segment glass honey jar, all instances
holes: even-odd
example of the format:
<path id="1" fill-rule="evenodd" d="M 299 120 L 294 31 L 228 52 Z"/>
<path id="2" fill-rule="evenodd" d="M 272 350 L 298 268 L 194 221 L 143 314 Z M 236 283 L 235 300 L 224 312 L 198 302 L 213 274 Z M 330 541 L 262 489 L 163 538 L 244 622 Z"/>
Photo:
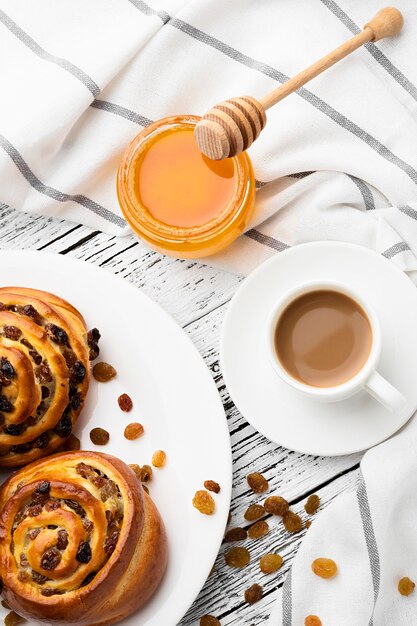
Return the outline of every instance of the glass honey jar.
<path id="1" fill-rule="evenodd" d="M 212 161 L 200 153 L 194 138 L 194 128 L 200 118 L 196 116 L 184 115 L 164 118 L 148 126 L 133 140 L 126 150 L 118 170 L 117 181 L 117 193 L 122 212 L 134 232 L 152 248 L 162 253 L 181 258 L 197 258 L 214 254 L 232 243 L 244 230 L 253 214 L 255 198 L 255 182 L 251 162 L 246 153 L 220 161 Z"/>

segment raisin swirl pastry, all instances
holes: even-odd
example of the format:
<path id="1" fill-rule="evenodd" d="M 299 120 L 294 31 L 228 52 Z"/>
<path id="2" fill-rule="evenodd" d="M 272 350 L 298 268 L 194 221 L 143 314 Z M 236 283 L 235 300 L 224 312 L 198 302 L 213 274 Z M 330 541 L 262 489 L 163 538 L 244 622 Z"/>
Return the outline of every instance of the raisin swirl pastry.
<path id="1" fill-rule="evenodd" d="M 99 333 L 96 328 L 88 333 L 82 316 L 72 305 L 54 295 L 44 292 L 20 287 L 2 287 L 0 291 L 0 466 L 15 466 L 22 465 L 55 451 L 70 434 L 82 408 L 89 387 L 90 369 L 89 359 L 97 357 Z"/>
<path id="2" fill-rule="evenodd" d="M 2 595 L 9 606 L 23 616 L 62 626 L 69 624 L 87 625 L 112 624 L 139 608 L 155 591 L 165 571 L 167 558 L 167 544 L 164 526 L 157 509 L 132 470 L 117 458 L 97 452 L 74 451 L 55 455 L 37 461 L 19 470 L 3 485 L 0 496 L 0 574 L 3 584 Z"/>

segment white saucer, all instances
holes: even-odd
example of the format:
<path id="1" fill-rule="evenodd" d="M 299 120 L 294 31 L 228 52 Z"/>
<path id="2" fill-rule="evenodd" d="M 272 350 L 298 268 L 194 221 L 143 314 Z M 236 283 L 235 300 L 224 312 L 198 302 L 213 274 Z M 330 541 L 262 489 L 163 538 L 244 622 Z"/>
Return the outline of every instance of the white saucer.
<path id="1" fill-rule="evenodd" d="M 271 440 L 290 449 L 309 454 L 328 456 L 350 454 L 373 446 L 389 437 L 405 424 L 417 408 L 417 290 L 409 278 L 390 261 L 364 247 L 338 242 L 318 242 L 300 245 L 280 253 L 256 269 L 241 285 L 231 302 L 223 324 L 221 342 L 221 368 L 230 394 L 240 412 L 256 429 Z M 268 362 L 264 340 L 266 319 L 273 305 L 283 292 L 300 282 L 314 279 L 339 280 L 349 285 L 369 301 L 380 321 L 382 340 L 382 352 L 378 369 L 408 400 L 406 407 L 399 414 L 391 413 L 364 391 L 345 401 L 324 404 L 302 396 L 279 378 Z"/>

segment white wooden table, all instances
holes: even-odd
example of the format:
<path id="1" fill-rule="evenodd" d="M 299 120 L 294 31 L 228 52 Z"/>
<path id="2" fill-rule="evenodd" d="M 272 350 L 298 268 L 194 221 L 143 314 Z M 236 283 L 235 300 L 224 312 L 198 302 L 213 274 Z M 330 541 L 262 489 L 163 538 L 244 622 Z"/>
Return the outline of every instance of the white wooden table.
<path id="1" fill-rule="evenodd" d="M 324 508 L 340 491 L 353 489 L 358 481 L 360 454 L 336 458 L 312 457 L 293 452 L 275 445 L 256 432 L 241 416 L 234 405 L 224 384 L 219 366 L 219 334 L 222 321 L 229 302 L 243 278 L 191 261 L 175 260 L 151 251 L 133 237 L 117 238 L 57 219 L 27 216 L 0 205 L 0 249 L 33 249 L 68 255 L 110 270 L 142 289 L 167 310 L 191 337 L 204 359 L 215 381 L 222 399 L 229 426 L 234 461 L 233 492 L 231 506 L 232 520 L 230 526 L 248 526 L 243 517 L 244 512 L 250 503 L 263 500 L 250 493 L 245 476 L 252 471 L 260 471 L 269 479 L 271 493 L 280 494 L 290 501 L 292 509 L 306 519 L 303 506 L 308 495 L 318 492 Z M 243 570 L 232 570 L 224 564 L 224 553 L 232 544 L 222 544 L 215 567 L 199 596 L 182 620 L 180 626 L 197 625 L 201 616 L 207 612 L 219 618 L 223 626 L 254 626 L 265 623 L 270 613 L 277 589 L 282 585 L 289 567 L 305 531 L 295 535 L 289 535 L 277 518 L 268 520 L 272 529 L 263 539 L 244 542 L 251 554 L 251 563 Z M 285 563 L 277 574 L 266 576 L 259 571 L 259 556 L 272 550 L 281 553 Z M 250 606 L 244 602 L 243 591 L 255 582 L 263 585 L 264 597 L 258 604 Z"/>

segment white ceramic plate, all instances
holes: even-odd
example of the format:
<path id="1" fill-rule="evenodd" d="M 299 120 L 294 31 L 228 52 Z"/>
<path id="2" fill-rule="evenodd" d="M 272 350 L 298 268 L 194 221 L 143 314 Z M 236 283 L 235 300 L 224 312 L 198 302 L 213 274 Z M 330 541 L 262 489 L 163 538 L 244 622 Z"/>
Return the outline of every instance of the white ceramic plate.
<path id="1" fill-rule="evenodd" d="M 417 290 L 411 281 L 394 263 L 363 247 L 337 242 L 316 242 L 297 246 L 280 253 L 256 269 L 241 285 L 231 302 L 223 324 L 221 342 L 221 368 L 229 391 L 240 412 L 259 431 L 273 441 L 288 448 L 309 454 L 330 456 L 348 454 L 371 447 L 392 435 L 410 418 L 417 406 Z M 321 279 L 342 281 L 368 300 L 375 311 L 381 324 L 382 350 L 378 371 L 403 393 L 408 402 L 400 413 L 391 413 L 365 392 L 361 392 L 348 400 L 324 404 L 301 395 L 281 380 L 273 370 L 268 360 L 264 343 L 265 323 L 271 308 L 284 292 L 302 282 Z"/>
<path id="2" fill-rule="evenodd" d="M 90 328 L 96 326 L 102 334 L 100 359 L 112 363 L 119 375 L 112 381 L 104 385 L 92 380 L 86 404 L 73 432 L 81 439 L 82 448 L 108 452 L 129 463 L 149 463 L 153 452 L 160 448 L 167 452 L 167 464 L 163 469 L 155 470 L 150 492 L 164 519 L 169 540 L 169 565 L 162 583 L 157 592 L 141 610 L 122 622 L 123 626 L 175 626 L 195 599 L 209 574 L 221 544 L 229 509 L 232 477 L 230 440 L 223 408 L 213 380 L 196 348 L 170 316 L 138 289 L 107 272 L 86 263 L 61 256 L 27 251 L 2 251 L 0 255 L 0 284 L 28 286 L 50 291 L 65 298 L 80 310 Z M 221 483 L 221 493 L 216 496 L 217 513 L 210 517 L 200 514 L 191 504 L 192 497 L 208 478 Z M 134 420 L 145 425 L 145 436 L 135 441 L 127 441 L 123 435 L 124 427 Z M 96 426 L 100 426 L 111 432 L 108 446 L 94 446 L 89 439 L 89 431 Z M 116 399 L 124 391 L 132 397 L 134 408 L 127 414 L 120 411 Z"/>

